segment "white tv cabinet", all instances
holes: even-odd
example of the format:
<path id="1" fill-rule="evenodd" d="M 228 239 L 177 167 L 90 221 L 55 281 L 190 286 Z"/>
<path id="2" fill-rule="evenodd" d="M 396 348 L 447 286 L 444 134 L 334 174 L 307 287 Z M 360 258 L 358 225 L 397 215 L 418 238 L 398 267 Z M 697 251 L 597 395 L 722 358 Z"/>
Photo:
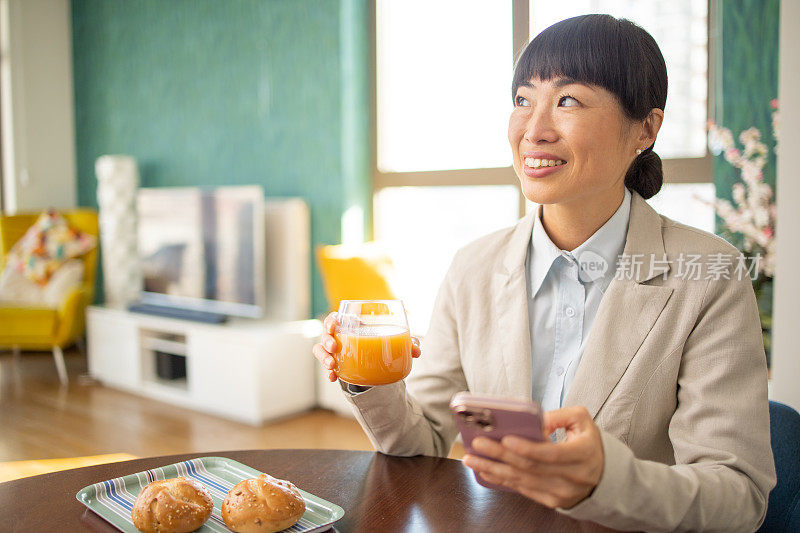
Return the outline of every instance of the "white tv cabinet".
<path id="1" fill-rule="evenodd" d="M 317 320 L 287 321 L 283 322 L 234 319 L 225 324 L 215 325 L 134 313 L 118 308 L 91 306 L 87 309 L 87 337 L 89 374 L 103 384 L 162 401 L 257 425 L 269 420 L 299 412 L 315 406 L 315 361 L 311 348 L 321 334 L 321 323 Z M 179 379 L 161 379 L 156 372 L 156 351 L 186 358 L 186 377 Z"/>

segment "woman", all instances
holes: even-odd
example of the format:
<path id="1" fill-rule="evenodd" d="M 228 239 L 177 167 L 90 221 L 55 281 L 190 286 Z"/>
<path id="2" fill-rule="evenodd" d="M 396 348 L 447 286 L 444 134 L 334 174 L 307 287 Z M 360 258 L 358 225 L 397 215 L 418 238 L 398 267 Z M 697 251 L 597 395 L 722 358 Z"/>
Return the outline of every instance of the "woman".
<path id="1" fill-rule="evenodd" d="M 540 401 L 546 411 L 546 431 L 561 436 L 553 442 L 538 443 L 508 436 L 500 443 L 484 439 L 474 441 L 475 449 L 492 460 L 467 454 L 463 462 L 489 482 L 502 484 L 562 513 L 618 529 L 754 531 L 764 518 L 768 494 L 776 482 L 769 435 L 766 365 L 755 298 L 749 276 L 734 275 L 740 252 L 720 238 L 660 216 L 644 201 L 659 191 L 663 179 L 660 159 L 652 149 L 664 115 L 668 82 L 664 60 L 652 36 L 633 23 L 606 15 L 586 15 L 565 20 L 546 29 L 529 44 L 516 65 L 509 133 L 516 171 L 526 198 L 542 206 L 514 227 L 483 237 L 458 252 L 440 289 L 421 356 L 407 381 L 365 390 L 349 387 L 345 392 L 372 443 L 381 452 L 398 455 L 446 455 L 457 433 L 447 406 L 453 394 L 460 390 Z M 334 316 L 327 317 L 325 334 L 313 350 L 335 381 Z M 700 254 L 704 263 L 700 275 L 689 275 L 689 257 Z"/>

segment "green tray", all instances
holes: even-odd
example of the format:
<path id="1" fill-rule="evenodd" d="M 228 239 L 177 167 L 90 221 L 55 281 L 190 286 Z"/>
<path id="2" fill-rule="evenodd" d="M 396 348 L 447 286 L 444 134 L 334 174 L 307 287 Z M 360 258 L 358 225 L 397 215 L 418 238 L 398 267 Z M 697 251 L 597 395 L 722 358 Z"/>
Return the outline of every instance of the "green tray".
<path id="1" fill-rule="evenodd" d="M 211 494 L 214 504 L 212 515 L 198 531 L 203 532 L 230 531 L 221 519 L 221 505 L 229 490 L 242 480 L 259 476 L 261 472 L 234 460 L 221 457 L 202 457 L 96 483 L 85 487 L 75 495 L 78 500 L 107 521 L 122 531 L 133 533 L 139 532 L 132 523 L 131 511 L 136 498 L 144 486 L 152 481 L 182 476 L 195 479 L 205 486 Z M 296 533 L 307 533 L 325 531 L 335 522 L 344 516 L 344 510 L 339 506 L 304 491 L 299 490 L 305 501 L 306 510 L 299 522 L 284 531 Z"/>

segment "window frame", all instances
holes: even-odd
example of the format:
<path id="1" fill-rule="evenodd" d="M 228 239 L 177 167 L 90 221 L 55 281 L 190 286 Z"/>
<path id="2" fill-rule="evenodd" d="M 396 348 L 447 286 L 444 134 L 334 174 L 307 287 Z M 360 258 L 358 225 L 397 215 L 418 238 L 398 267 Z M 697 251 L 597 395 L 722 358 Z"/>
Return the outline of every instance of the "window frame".
<path id="1" fill-rule="evenodd" d="M 512 166 L 470 169 L 439 170 L 404 172 L 384 172 L 378 169 L 377 160 L 378 119 L 377 114 L 377 33 L 376 22 L 377 0 L 369 0 L 370 76 L 370 137 L 373 141 L 370 150 L 370 167 L 372 178 L 372 198 L 383 188 L 406 186 L 458 186 L 511 185 L 519 187 L 519 181 Z M 704 157 L 662 159 L 664 178 L 664 183 L 713 183 L 713 157 L 706 144 Z M 713 60 L 718 52 L 715 30 L 716 13 L 713 0 L 707 0 L 707 117 L 713 117 L 716 75 Z M 512 20 L 513 62 L 529 42 L 529 0 L 510 0 L 512 4 Z M 525 216 L 527 199 L 520 192 L 519 217 Z"/>

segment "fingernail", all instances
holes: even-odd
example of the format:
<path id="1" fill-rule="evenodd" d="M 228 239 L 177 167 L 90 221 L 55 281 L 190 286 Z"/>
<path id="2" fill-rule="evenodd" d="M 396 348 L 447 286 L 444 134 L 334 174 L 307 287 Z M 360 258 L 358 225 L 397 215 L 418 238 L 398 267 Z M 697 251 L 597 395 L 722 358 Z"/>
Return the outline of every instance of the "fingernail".
<path id="1" fill-rule="evenodd" d="M 331 352 L 335 350 L 336 346 L 335 342 L 331 340 L 327 340 L 329 341 L 326 341 L 325 346 L 328 351 Z"/>
<path id="2" fill-rule="evenodd" d="M 325 362 L 324 364 L 330 369 L 332 369 L 334 361 L 332 357 L 328 356 L 325 360 Z"/>

